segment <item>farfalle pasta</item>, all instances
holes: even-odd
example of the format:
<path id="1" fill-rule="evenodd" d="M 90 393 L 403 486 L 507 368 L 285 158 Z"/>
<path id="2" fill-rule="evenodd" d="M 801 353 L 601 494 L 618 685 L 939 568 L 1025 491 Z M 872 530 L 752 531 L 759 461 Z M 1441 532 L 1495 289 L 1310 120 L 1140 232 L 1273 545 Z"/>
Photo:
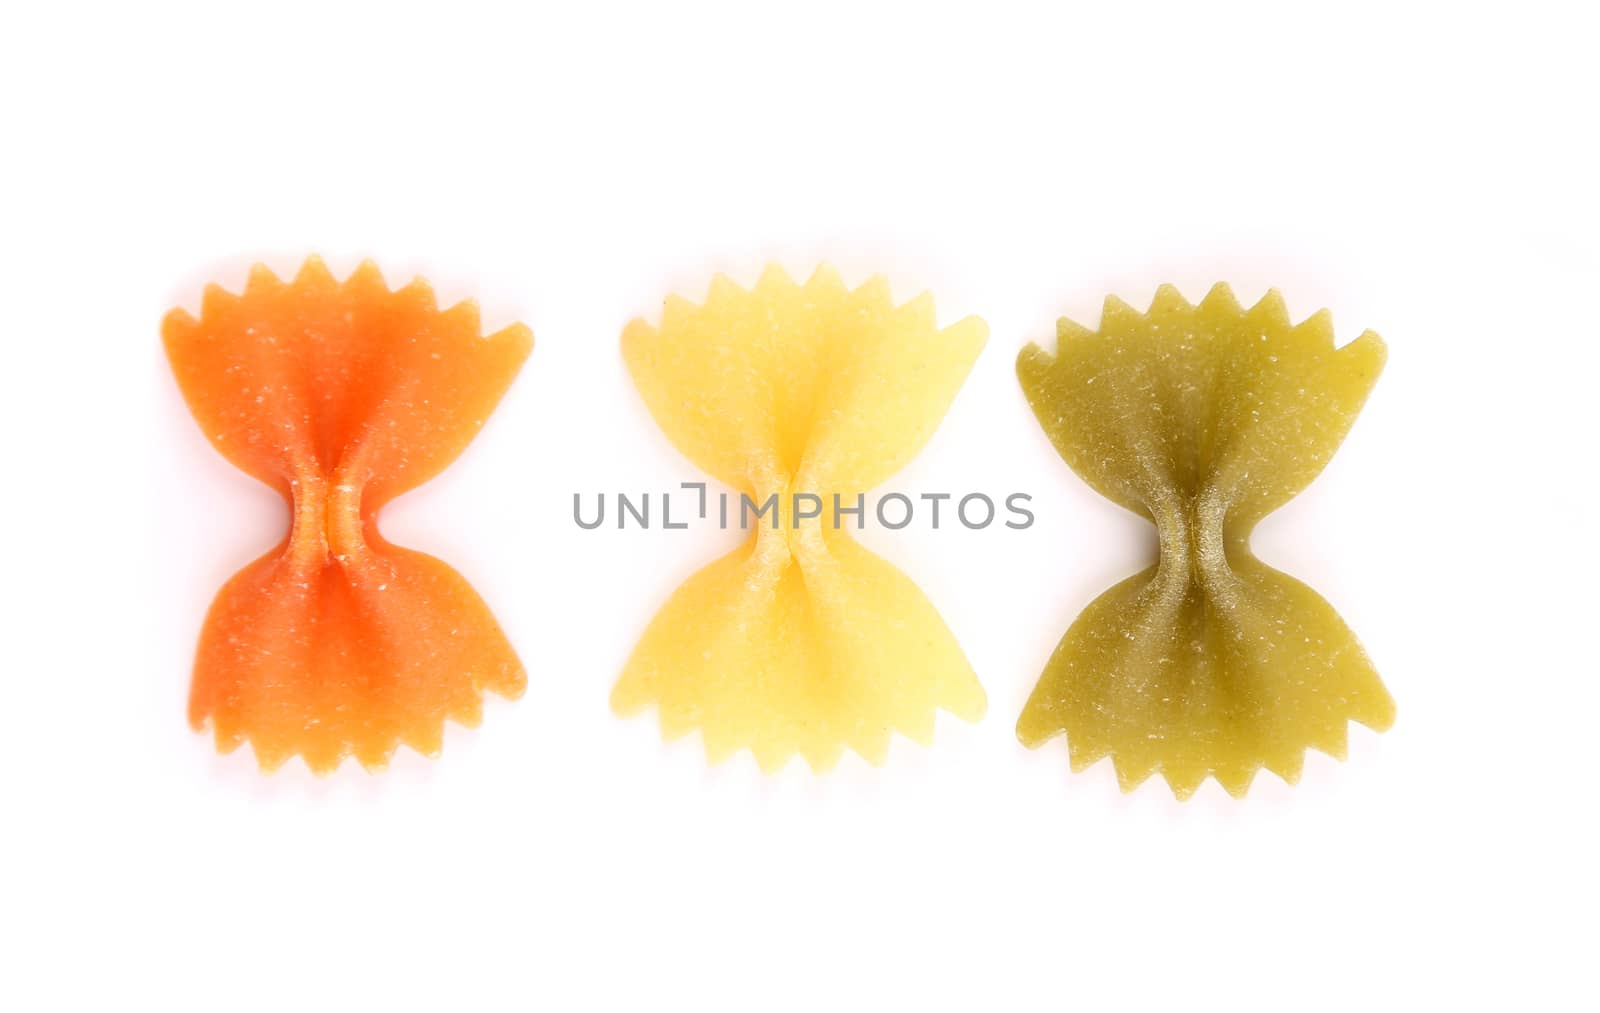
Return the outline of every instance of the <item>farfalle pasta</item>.
<path id="1" fill-rule="evenodd" d="M 613 709 L 624 716 L 654 705 L 669 739 L 698 728 L 712 763 L 747 747 L 763 769 L 777 769 L 798 753 L 817 771 L 833 766 L 846 747 L 879 764 L 895 730 L 926 744 L 939 708 L 970 721 L 982 717 L 986 697 L 953 635 L 923 593 L 902 572 L 854 542 L 832 511 L 836 493 L 846 505 L 902 467 L 931 436 L 985 342 L 986 326 L 974 317 L 939 331 L 930 296 L 896 307 L 881 277 L 851 292 L 828 267 L 800 285 L 777 268 L 769 268 L 750 292 L 719 276 L 703 306 L 669 297 L 659 328 L 637 320 L 623 334 L 623 353 L 635 383 L 663 432 L 694 464 L 760 505 L 776 498 L 776 513 L 759 519 L 744 546 L 699 571 L 677 590 L 648 627 L 612 692 Z M 796 506 L 798 493 L 829 505 L 819 518 Z"/>
<path id="2" fill-rule="evenodd" d="M 263 769 L 271 770 L 297 754 L 316 772 L 331 771 L 349 754 L 370 769 L 382 768 L 401 742 L 431 756 L 440 750 L 444 719 L 476 725 L 484 689 L 515 698 L 525 687 L 525 672 L 489 609 L 462 577 L 436 558 L 389 544 L 377 530 L 377 513 L 385 503 L 441 472 L 467 445 L 503 396 L 532 348 L 531 334 L 521 324 L 481 337 L 476 307 L 467 302 L 440 312 L 430 288 L 420 280 L 390 292 L 374 264 L 364 263 L 341 285 L 314 256 L 290 283 L 257 266 L 241 296 L 208 286 L 199 320 L 177 309 L 164 320 L 163 335 L 172 369 L 192 413 L 213 445 L 234 465 L 279 491 L 289 505 L 292 527 L 282 544 L 235 575 L 218 594 L 203 625 L 193 673 L 188 717 L 197 731 L 210 724 L 224 753 L 249 740 Z"/>
<path id="3" fill-rule="evenodd" d="M 1158 564 L 1110 589 L 1087 607 L 1057 646 L 1017 723 L 1019 738 L 1031 747 L 1065 732 L 1074 770 L 1110 756 L 1125 791 L 1159 771 L 1179 798 L 1188 797 L 1208 775 L 1237 797 L 1263 766 L 1292 783 L 1298 779 L 1307 746 L 1343 758 L 1350 719 L 1383 731 L 1394 719 L 1394 703 L 1357 639 L 1331 606 L 1310 588 L 1253 557 L 1248 540 L 1256 523 L 1302 490 L 1323 469 L 1350 429 L 1385 363 L 1385 345 L 1372 331 L 1336 350 L 1330 318 L 1325 311 L 1294 327 L 1276 291 L 1246 312 L 1220 284 L 1196 307 L 1163 285 L 1146 315 L 1108 298 L 1098 333 L 1061 320 L 1055 354 L 1030 345 L 1016 365 L 1026 398 L 1062 458 L 1099 493 L 1154 522 L 1161 538 Z"/>

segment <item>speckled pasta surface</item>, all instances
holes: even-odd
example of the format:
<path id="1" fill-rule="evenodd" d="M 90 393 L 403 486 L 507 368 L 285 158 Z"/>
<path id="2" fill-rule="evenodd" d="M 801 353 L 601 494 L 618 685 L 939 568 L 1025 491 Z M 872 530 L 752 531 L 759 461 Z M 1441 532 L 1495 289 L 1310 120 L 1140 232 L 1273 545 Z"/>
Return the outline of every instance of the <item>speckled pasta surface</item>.
<path id="1" fill-rule="evenodd" d="M 759 505 L 776 496 L 777 512 L 757 521 L 743 546 L 699 571 L 674 593 L 643 634 L 612 693 L 613 708 L 624 716 L 654 705 L 667 738 L 698 729 L 712 763 L 747 747 L 765 770 L 777 769 L 798 753 L 818 771 L 833 766 L 847 747 L 878 764 L 896 730 L 920 742 L 930 741 L 937 708 L 974 721 L 985 711 L 985 695 L 956 640 L 921 590 L 899 570 L 857 544 L 830 511 L 836 494 L 845 505 L 901 468 L 930 438 L 986 340 L 986 325 L 972 317 L 938 330 L 930 296 L 896 307 L 881 277 L 849 291 L 831 269 L 821 268 L 803 285 L 771 267 L 749 292 L 719 276 L 703 305 L 669 297 L 659 327 L 635 320 L 623 334 L 623 352 L 634 381 L 663 432 L 694 464 Z M 815 496 L 828 507 L 819 518 L 802 517 L 795 494 Z"/>
<path id="2" fill-rule="evenodd" d="M 283 542 L 236 574 L 217 594 L 202 629 L 193 672 L 188 716 L 196 730 L 209 726 L 224 753 L 249 740 L 263 769 L 272 770 L 298 754 L 315 773 L 331 772 L 349 755 L 371 770 L 383 768 L 401 743 L 429 756 L 441 751 L 445 719 L 477 725 L 485 690 L 515 699 L 526 686 L 524 669 L 488 607 L 463 577 L 441 560 L 388 543 L 377 527 L 382 505 L 443 471 L 477 434 L 531 352 L 532 334 L 519 324 L 484 337 L 473 303 L 438 309 L 431 287 L 419 280 L 392 292 L 373 263 L 364 263 L 342 284 L 313 256 L 290 282 L 258 265 L 241 295 L 208 286 L 199 319 L 176 309 L 164 319 L 163 337 L 174 376 L 195 419 L 216 449 L 237 467 L 278 491 L 292 519 Z"/>
<path id="3" fill-rule="evenodd" d="M 1327 311 L 1293 326 L 1276 291 L 1244 311 L 1225 285 L 1217 285 L 1197 307 L 1163 285 L 1146 315 L 1108 298 L 1098 333 L 1062 319 L 1055 354 L 1031 345 L 1018 357 L 1018 376 L 1031 407 L 1062 458 L 1099 493 L 1155 523 L 1161 545 L 1158 564 L 1110 588 L 1085 609 L 1057 646 L 1018 721 L 1018 736 L 1030 748 L 1064 732 L 1075 771 L 1110 756 L 1125 791 L 1159 771 L 1179 798 L 1186 798 L 1210 775 L 1239 797 L 1263 766 L 1292 783 L 1298 780 L 1307 746 L 1343 758 L 1350 719 L 1383 731 L 1394 721 L 1394 703 L 1356 637 L 1327 602 L 1309 587 L 1254 558 L 1249 537 L 1257 522 L 1301 491 L 1325 466 L 1349 430 L 1385 363 L 1385 345 L 1372 331 L 1337 350 Z"/>

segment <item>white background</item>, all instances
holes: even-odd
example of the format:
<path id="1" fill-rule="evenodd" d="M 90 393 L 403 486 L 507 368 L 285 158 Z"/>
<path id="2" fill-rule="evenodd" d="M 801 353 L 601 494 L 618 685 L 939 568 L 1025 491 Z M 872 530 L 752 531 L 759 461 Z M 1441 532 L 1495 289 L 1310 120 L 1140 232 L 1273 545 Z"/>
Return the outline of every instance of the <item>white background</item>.
<path id="1" fill-rule="evenodd" d="M 1595 1009 L 1596 499 L 1597 250 L 1594 29 L 1570 9 L 1335 4 L 1192 13 L 1189 7 L 886 9 L 873 4 L 575 5 L 567 16 L 386 4 L 363 10 L 275 3 L 8 8 L 0 21 L 5 537 L 0 684 L 0 1006 L 15 1010 L 151 1000 L 153 1008 L 1362 1009 L 1451 1001 Z M 734 532 L 577 530 L 572 493 L 657 490 L 701 477 L 663 439 L 635 395 L 617 352 L 621 327 L 674 291 L 697 298 L 718 269 L 748 284 L 769 259 L 803 275 L 823 258 L 856 283 L 882 270 L 901 298 L 934 291 L 943 321 L 981 314 L 992 338 L 934 441 L 886 490 L 1030 491 L 1039 520 L 1033 529 L 868 531 L 864 540 L 908 572 L 941 608 L 990 693 L 989 717 L 972 727 L 942 716 L 932 749 L 897 740 L 882 770 L 849 756 L 833 774 L 760 776 L 748 754 L 708 771 L 696 738 L 663 745 L 652 718 L 615 720 L 606 697 L 631 645 L 672 587 L 738 539 Z M 1196 299 L 1223 278 L 1247 301 L 1280 286 L 1296 319 L 1329 306 L 1342 343 L 1371 326 L 1390 342 L 1390 366 L 1344 448 L 1315 485 L 1258 530 L 1259 555 L 1322 591 L 1363 639 L 1400 706 L 1392 732 L 1352 729 L 1348 763 L 1313 754 L 1296 789 L 1264 773 L 1242 804 L 1210 783 L 1183 805 L 1157 780 L 1124 797 L 1106 764 L 1072 776 L 1061 740 L 1033 753 L 1016 744 L 1013 721 L 1055 642 L 1083 605 L 1154 553 L 1150 527 L 1091 493 L 1050 450 L 1014 382 L 1014 355 L 1064 313 L 1092 326 L 1108 292 L 1142 307 L 1164 280 Z M 424 273 L 448 300 L 477 297 L 490 327 L 521 319 L 536 331 L 536 352 L 481 438 L 440 478 L 385 513 L 388 536 L 453 563 L 491 603 L 531 672 L 524 699 L 491 702 L 479 731 L 451 728 L 441 760 L 402 754 L 387 774 L 257 774 L 247 750 L 222 758 L 183 721 L 193 640 L 212 594 L 286 527 L 282 504 L 215 454 L 188 417 L 159 350 L 158 320 L 214 279 L 236 288 L 255 259 L 287 273 L 317 250 L 341 273 L 373 255 L 396 284 Z"/>

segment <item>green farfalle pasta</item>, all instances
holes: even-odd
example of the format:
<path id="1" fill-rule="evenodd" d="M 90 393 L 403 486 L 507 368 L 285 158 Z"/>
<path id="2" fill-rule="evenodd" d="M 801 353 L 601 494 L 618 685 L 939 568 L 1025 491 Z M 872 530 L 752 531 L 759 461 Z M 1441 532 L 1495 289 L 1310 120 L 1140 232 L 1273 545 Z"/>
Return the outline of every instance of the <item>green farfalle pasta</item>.
<path id="1" fill-rule="evenodd" d="M 1337 349 L 1326 310 L 1294 326 L 1277 291 L 1243 311 L 1226 285 L 1217 285 L 1197 307 L 1170 286 L 1163 286 L 1145 315 L 1110 297 L 1097 333 L 1062 319 L 1054 355 L 1032 344 L 1018 357 L 1018 377 L 1034 413 L 1065 462 L 1098 492 L 1156 524 L 1161 544 L 1156 565 L 1112 587 L 1083 610 L 1054 651 L 1017 724 L 1019 739 L 1031 748 L 1065 732 L 1074 771 L 1110 755 L 1124 791 L 1159 772 L 1182 799 L 1213 775 L 1230 794 L 1242 796 L 1261 766 L 1295 783 L 1308 747 L 1343 758 L 1350 719 L 1383 731 L 1394 719 L 1394 704 L 1358 640 L 1329 604 L 1309 587 L 1255 559 L 1248 543 L 1254 525 L 1310 484 L 1343 441 L 1383 367 L 1387 349 L 1374 332 Z"/>

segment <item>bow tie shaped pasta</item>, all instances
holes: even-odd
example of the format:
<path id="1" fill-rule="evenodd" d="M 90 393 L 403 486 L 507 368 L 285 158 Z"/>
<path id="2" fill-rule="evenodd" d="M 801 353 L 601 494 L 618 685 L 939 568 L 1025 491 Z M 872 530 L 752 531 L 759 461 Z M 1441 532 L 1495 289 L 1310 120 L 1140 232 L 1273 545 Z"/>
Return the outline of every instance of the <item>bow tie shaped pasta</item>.
<path id="1" fill-rule="evenodd" d="M 1029 404 L 1062 458 L 1099 493 L 1155 523 L 1161 540 L 1158 564 L 1108 590 L 1085 609 L 1055 649 L 1017 724 L 1019 738 L 1031 748 L 1065 731 L 1073 770 L 1110 755 L 1124 791 L 1159 771 L 1179 798 L 1187 798 L 1209 774 L 1239 797 L 1262 766 L 1295 783 L 1308 746 L 1343 758 L 1349 719 L 1385 731 L 1394 719 L 1394 704 L 1355 636 L 1326 601 L 1305 585 L 1257 560 L 1248 543 L 1254 525 L 1310 484 L 1342 443 L 1383 367 L 1386 346 L 1372 331 L 1337 350 L 1326 311 L 1294 327 L 1276 291 L 1246 312 L 1220 284 L 1196 307 L 1170 286 L 1161 287 L 1147 315 L 1108 298 L 1098 334 L 1061 320 L 1055 355 L 1031 345 L 1019 356 L 1017 371 Z"/>
<path id="2" fill-rule="evenodd" d="M 192 413 L 213 445 L 234 465 L 277 490 L 289 504 L 293 524 L 284 542 L 234 576 L 219 592 L 204 623 L 194 668 L 188 717 L 197 731 L 210 724 L 224 753 L 249 740 L 263 769 L 272 770 L 297 753 L 317 773 L 331 771 L 349 754 L 370 769 L 382 768 L 400 742 L 430 756 L 439 752 L 445 718 L 476 726 L 485 689 L 513 699 L 524 691 L 525 672 L 488 608 L 462 577 L 438 559 L 391 545 L 380 535 L 375 518 L 383 504 L 441 472 L 465 448 L 501 399 L 532 348 L 531 334 L 519 324 L 482 338 L 476 307 L 466 302 L 441 312 L 423 281 L 390 292 L 374 264 L 364 263 L 341 285 L 314 256 L 288 284 L 258 265 L 241 296 L 208 286 L 199 320 L 177 309 L 164 320 L 163 335 L 172 369 Z"/>
<path id="3" fill-rule="evenodd" d="M 971 721 L 983 716 L 987 698 L 956 641 L 924 594 L 901 572 L 853 541 L 832 511 L 901 469 L 930 438 L 985 342 L 986 327 L 974 317 L 938 331 L 929 296 L 895 307 L 881 277 L 851 292 L 831 269 L 821 268 L 803 285 L 770 267 L 750 292 L 719 276 L 702 306 L 669 297 L 659 329 L 637 320 L 622 335 L 625 359 L 640 393 L 668 439 L 702 469 L 760 505 L 775 495 L 779 506 L 771 524 L 761 519 L 743 547 L 703 568 L 676 591 L 645 631 L 612 693 L 613 708 L 625 716 L 654 704 L 668 739 L 698 728 L 711 763 L 748 747 L 764 770 L 775 770 L 799 753 L 816 771 L 831 768 L 846 747 L 879 764 L 896 729 L 922 744 L 931 740 L 936 708 Z M 827 505 L 822 517 L 801 516 L 794 494 L 811 494 Z"/>

